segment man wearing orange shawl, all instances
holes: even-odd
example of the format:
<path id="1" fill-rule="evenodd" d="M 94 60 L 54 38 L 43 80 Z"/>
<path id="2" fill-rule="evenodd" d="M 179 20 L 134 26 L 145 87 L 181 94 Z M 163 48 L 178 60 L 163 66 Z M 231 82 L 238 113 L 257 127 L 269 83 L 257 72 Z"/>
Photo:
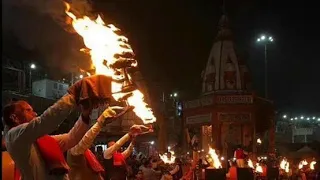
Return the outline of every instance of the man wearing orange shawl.
<path id="1" fill-rule="evenodd" d="M 67 93 L 41 115 L 37 116 L 32 107 L 25 101 L 20 101 L 11 103 L 6 106 L 3 111 L 3 120 L 5 124 L 5 140 L 7 149 L 19 170 L 21 174 L 21 179 L 44 180 L 69 180 L 68 175 L 69 167 L 64 159 L 63 152 L 75 146 L 81 139 L 88 129 L 89 115 L 90 109 L 97 106 L 101 103 L 105 103 L 111 96 L 111 80 L 108 76 L 98 75 L 87 77 L 82 79 L 69 88 Z M 87 113 L 81 115 L 74 127 L 68 133 L 52 136 L 48 135 L 58 128 L 59 126 L 66 118 L 79 104 Z"/>

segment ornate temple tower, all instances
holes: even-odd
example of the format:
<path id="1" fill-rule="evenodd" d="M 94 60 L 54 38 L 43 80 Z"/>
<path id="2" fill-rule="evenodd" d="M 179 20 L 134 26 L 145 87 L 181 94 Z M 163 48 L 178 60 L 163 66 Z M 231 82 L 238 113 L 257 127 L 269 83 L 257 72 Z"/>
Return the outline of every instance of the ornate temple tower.
<path id="1" fill-rule="evenodd" d="M 210 94 L 214 92 L 233 92 L 247 90 L 251 87 L 250 82 L 251 84 L 248 74 L 248 69 L 244 61 L 240 61 L 235 50 L 233 39 L 233 35 L 230 29 L 228 17 L 224 14 L 220 19 L 218 26 L 218 33 L 214 41 L 205 70 L 203 72 L 202 94 Z"/>
<path id="2" fill-rule="evenodd" d="M 183 114 L 184 124 L 187 129 L 196 129 L 192 131 L 200 133 L 202 148 L 206 152 L 208 149 L 208 144 L 212 146 L 224 154 L 224 156 L 233 157 L 233 151 L 237 145 L 241 145 L 247 148 L 248 151 L 256 152 L 257 148 L 256 139 L 264 136 L 265 132 L 269 131 L 269 139 L 267 139 L 270 151 L 274 148 L 274 129 L 273 125 L 274 113 L 274 108 L 272 102 L 257 96 L 252 90 L 252 84 L 247 65 L 244 58 L 238 55 L 233 40 L 233 34 L 230 28 L 228 17 L 223 14 L 218 23 L 218 32 L 215 38 L 208 58 L 206 67 L 202 73 L 202 94 L 196 99 L 184 102 L 183 107 Z"/>

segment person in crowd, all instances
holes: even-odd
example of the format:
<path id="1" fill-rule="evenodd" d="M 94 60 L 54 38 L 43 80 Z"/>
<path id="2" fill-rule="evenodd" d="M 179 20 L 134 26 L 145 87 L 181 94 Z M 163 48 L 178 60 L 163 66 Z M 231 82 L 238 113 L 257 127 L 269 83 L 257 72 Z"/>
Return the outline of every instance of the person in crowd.
<path id="1" fill-rule="evenodd" d="M 180 159 L 181 158 L 176 158 L 175 160 L 174 169 L 170 171 L 171 176 L 172 174 L 173 180 L 180 180 L 180 177 L 181 179 L 183 175 L 182 168 L 182 163 Z"/>
<path id="2" fill-rule="evenodd" d="M 148 127 L 141 125 L 133 125 L 130 129 L 129 133 L 126 134 L 116 142 L 112 141 L 109 142 L 107 150 L 104 153 L 104 166 L 108 171 L 106 174 L 106 180 L 124 180 L 126 179 L 127 171 L 126 159 L 130 156 L 133 151 L 133 149 L 135 142 L 135 137 L 143 132 L 143 129 L 149 129 Z M 118 151 L 126 142 L 130 140 L 131 139 L 132 140 L 129 146 L 126 150 L 121 153 Z"/>
<path id="3" fill-rule="evenodd" d="M 129 157 L 127 161 L 128 167 L 129 165 L 130 172 L 128 177 L 130 178 L 128 179 L 135 179 L 136 177 L 137 172 L 138 174 L 139 168 L 139 163 L 137 159 L 137 156 L 135 155 L 133 155 Z"/>
<path id="4" fill-rule="evenodd" d="M 103 164 L 103 148 L 100 144 L 100 146 L 97 146 L 96 151 L 96 156 L 98 160 L 100 163 L 101 164 Z M 94 152 L 93 150 L 92 152 Z"/>
<path id="5" fill-rule="evenodd" d="M 235 159 L 236 157 L 237 166 L 240 168 L 244 168 L 245 166 L 245 157 L 248 153 L 243 150 L 240 145 L 239 145 L 235 151 L 234 154 Z"/>
<path id="6" fill-rule="evenodd" d="M 156 171 L 151 168 L 151 164 L 149 160 L 146 160 L 141 168 L 141 169 L 143 173 L 143 179 L 150 180 L 156 180 L 160 178 L 161 172 L 162 171 Z"/>
<path id="7" fill-rule="evenodd" d="M 135 176 L 136 177 L 135 180 L 145 180 L 143 175 L 143 171 L 141 170 L 139 170 Z"/>
<path id="8" fill-rule="evenodd" d="M 89 116 L 92 109 L 108 101 L 111 96 L 111 82 L 110 77 L 100 75 L 96 75 L 84 78 L 73 85 L 69 88 L 67 93 L 41 115 L 37 116 L 31 105 L 24 101 L 19 101 L 13 102 L 5 106 L 3 110 L 3 120 L 5 124 L 5 136 L 6 148 L 20 171 L 21 179 L 51 180 L 68 179 L 68 175 L 69 167 L 64 157 L 63 153 L 77 144 L 89 128 Z M 48 135 L 58 128 L 60 124 L 64 121 L 73 109 L 80 105 L 82 112 L 79 119 L 71 130 L 65 134 L 50 136 Z"/>
<path id="9" fill-rule="evenodd" d="M 67 161 L 71 169 L 69 175 L 71 180 L 103 180 L 104 175 L 105 171 L 103 167 L 99 161 L 89 148 L 93 144 L 94 140 L 99 133 L 106 124 L 110 123 L 121 115 L 122 115 L 126 112 L 128 108 L 126 108 L 123 112 L 118 115 L 113 109 L 113 107 L 109 107 L 98 117 L 97 121 L 83 137 L 79 143 L 68 151 L 67 156 Z"/>
<path id="10" fill-rule="evenodd" d="M 163 161 L 158 159 L 158 158 L 155 157 L 151 159 L 151 168 L 157 171 L 158 169 L 159 171 L 159 166 L 162 162 L 163 164 Z"/>
<path id="11" fill-rule="evenodd" d="M 237 180 L 237 166 L 236 162 L 232 161 L 229 161 L 230 167 L 228 173 L 226 174 L 226 178 L 229 180 Z"/>
<path id="12" fill-rule="evenodd" d="M 186 172 L 181 179 L 182 180 L 189 180 L 193 179 L 194 170 L 194 166 L 193 168 L 192 163 L 188 162 L 188 164 L 187 162 L 188 168 Z"/>

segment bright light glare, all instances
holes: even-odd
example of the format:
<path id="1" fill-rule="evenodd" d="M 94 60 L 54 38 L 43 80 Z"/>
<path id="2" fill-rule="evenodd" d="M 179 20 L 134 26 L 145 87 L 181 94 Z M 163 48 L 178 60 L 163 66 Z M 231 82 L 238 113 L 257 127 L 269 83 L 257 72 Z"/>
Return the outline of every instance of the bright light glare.
<path id="1" fill-rule="evenodd" d="M 287 117 L 287 115 L 283 115 L 283 118 L 286 119 Z"/>
<path id="2" fill-rule="evenodd" d="M 83 75 L 80 75 L 79 78 L 82 79 L 83 77 Z"/>
<path id="3" fill-rule="evenodd" d="M 261 37 L 261 40 L 264 40 L 265 38 L 265 36 L 263 34 Z"/>
<path id="4" fill-rule="evenodd" d="M 30 67 L 31 69 L 35 69 L 36 67 L 36 65 L 35 64 L 31 64 Z"/>

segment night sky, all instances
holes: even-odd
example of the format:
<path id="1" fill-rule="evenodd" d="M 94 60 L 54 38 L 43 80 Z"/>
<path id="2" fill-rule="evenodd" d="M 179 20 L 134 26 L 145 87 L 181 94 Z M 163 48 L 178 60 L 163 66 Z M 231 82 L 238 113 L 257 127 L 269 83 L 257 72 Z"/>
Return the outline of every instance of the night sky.
<path id="1" fill-rule="evenodd" d="M 185 97 L 198 96 L 201 89 L 201 72 L 205 67 L 214 38 L 217 32 L 217 23 L 222 14 L 222 1 L 174 1 L 154 0 L 150 1 L 134 0 L 93 0 L 93 6 L 96 11 L 103 13 L 105 22 L 117 25 L 128 38 L 135 52 L 142 72 L 151 87 L 160 86 L 168 91 L 177 91 Z M 303 113 L 314 112 L 319 112 L 320 90 L 319 72 L 320 60 L 318 55 L 320 38 L 318 24 L 319 20 L 315 4 L 300 1 L 287 3 L 273 0 L 259 2 L 252 0 L 228 0 L 225 6 L 226 12 L 229 18 L 234 35 L 237 49 L 245 59 L 250 69 L 254 82 L 254 87 L 258 94 L 263 94 L 264 68 L 264 47 L 256 43 L 256 39 L 262 32 L 274 36 L 275 42 L 268 47 L 269 97 L 273 99 L 279 110 Z M 81 48 L 82 44 L 78 37 L 65 32 L 49 18 L 29 10 L 25 12 L 25 8 L 19 7 L 13 15 L 8 9 L 6 18 L 10 19 L 3 26 L 6 38 L 3 42 L 5 56 L 17 58 L 15 54 L 28 54 L 25 59 L 32 59 L 47 69 L 51 76 L 60 78 L 68 72 L 69 65 L 80 62 L 81 66 L 87 66 L 83 61 L 89 62 L 88 58 L 78 53 L 77 49 Z M 19 33 L 27 31 L 29 36 L 36 35 L 28 39 L 28 43 L 22 43 L 15 37 Z M 31 30 L 26 27 L 12 28 L 13 24 L 21 24 L 22 19 L 28 19 L 32 26 Z M 61 69 L 60 74 L 56 74 L 57 69 Z M 50 30 L 47 26 L 51 23 Z"/>

